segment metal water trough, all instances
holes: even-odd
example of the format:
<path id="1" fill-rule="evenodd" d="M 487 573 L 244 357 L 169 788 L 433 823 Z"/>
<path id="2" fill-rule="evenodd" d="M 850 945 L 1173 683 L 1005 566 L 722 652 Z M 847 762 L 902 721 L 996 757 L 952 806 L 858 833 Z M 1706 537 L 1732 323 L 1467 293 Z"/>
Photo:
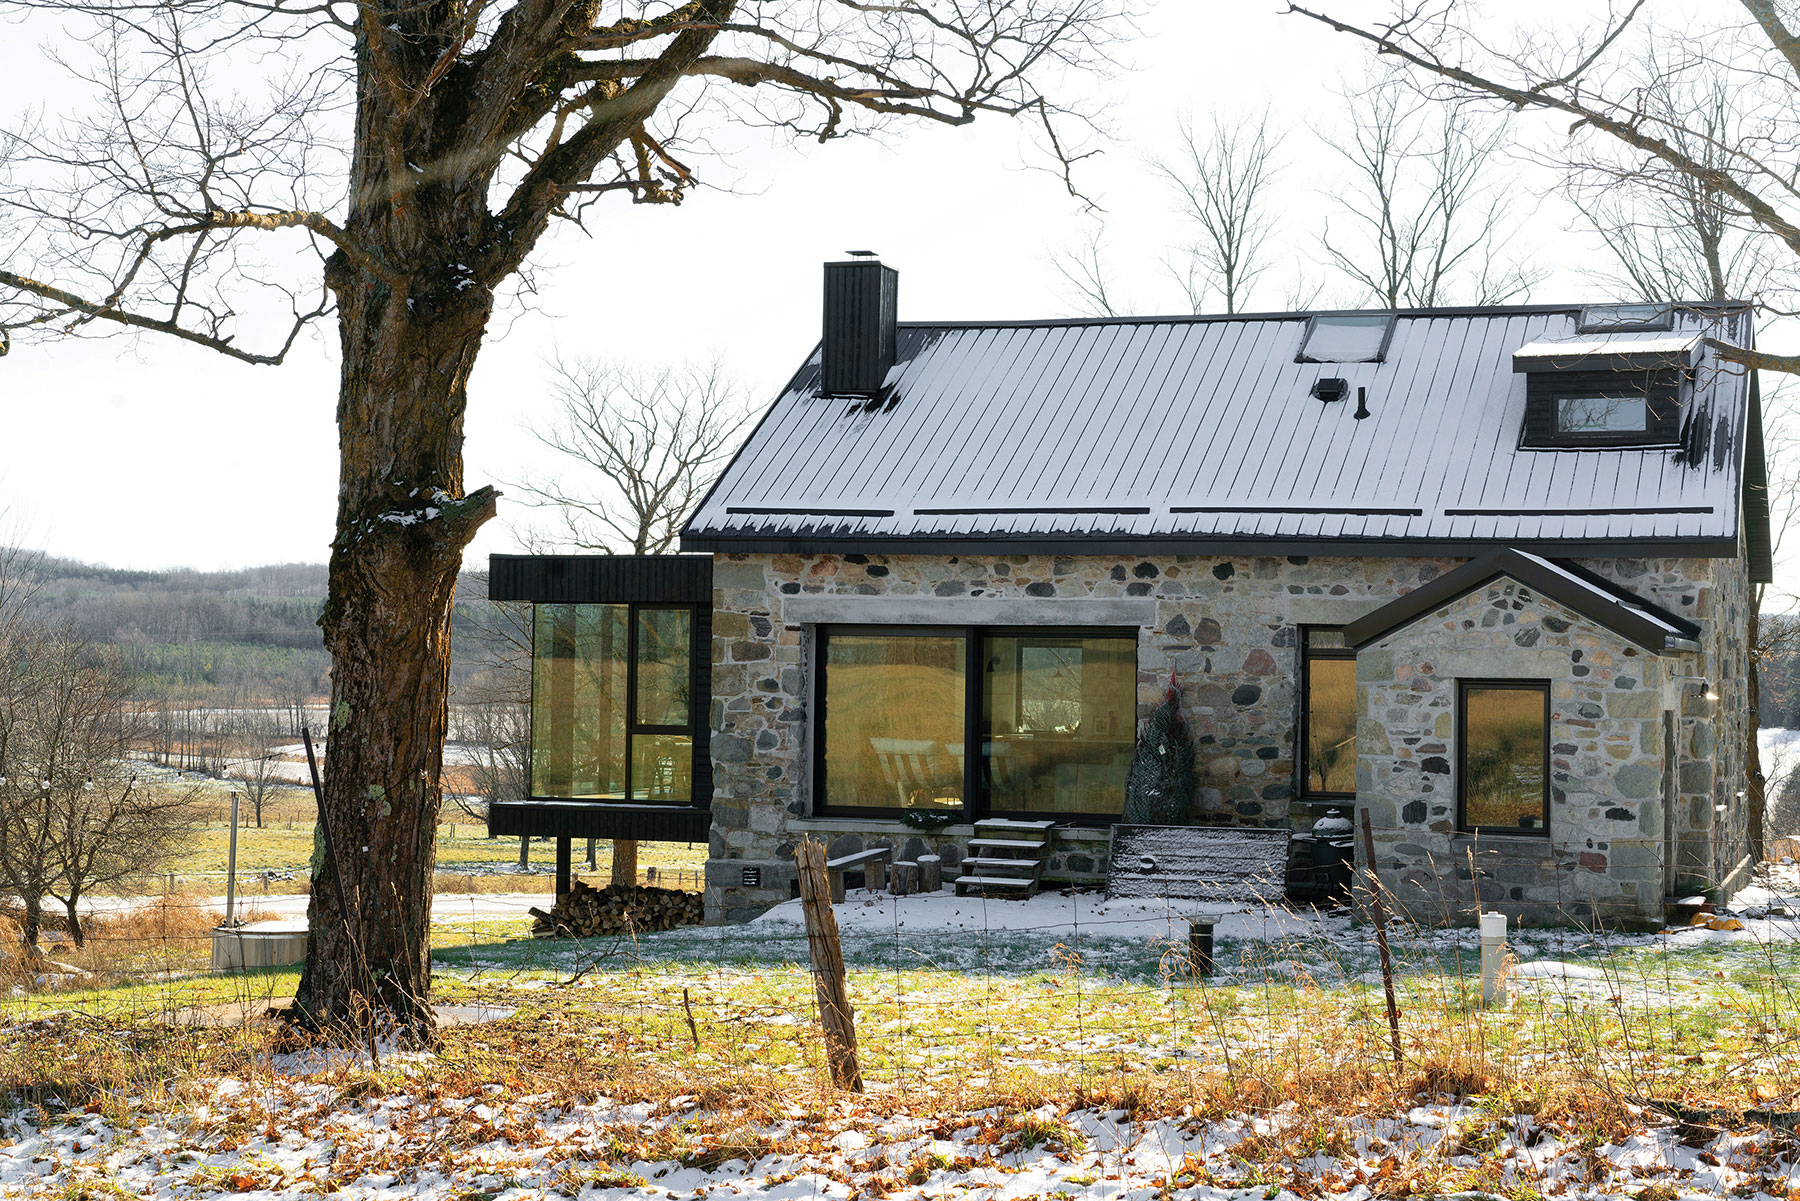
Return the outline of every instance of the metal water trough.
<path id="1" fill-rule="evenodd" d="M 304 920 L 274 920 L 243 925 L 216 927 L 212 933 L 212 969 L 216 971 L 233 971 L 298 964 L 304 960 L 309 928 Z"/>

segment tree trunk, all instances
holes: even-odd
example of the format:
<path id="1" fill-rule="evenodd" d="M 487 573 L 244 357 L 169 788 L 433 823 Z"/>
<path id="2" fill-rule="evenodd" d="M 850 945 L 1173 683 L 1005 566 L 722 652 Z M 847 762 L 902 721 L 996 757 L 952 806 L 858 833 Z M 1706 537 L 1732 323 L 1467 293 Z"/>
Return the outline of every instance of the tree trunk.
<path id="1" fill-rule="evenodd" d="M 333 664 L 322 809 L 324 839 L 315 849 L 307 959 L 294 1006 L 299 1023 L 340 1039 L 361 1041 L 365 1019 L 415 1045 L 430 1045 L 436 1033 L 429 1001 L 429 914 L 449 685 L 450 611 L 464 547 L 496 508 L 491 487 L 464 494 L 463 429 L 467 384 L 491 309 L 491 295 L 468 274 L 487 219 L 484 197 L 468 176 L 426 182 L 389 176 L 408 155 L 375 151 L 441 137 L 444 131 L 411 126 L 428 118 L 385 109 L 366 72 L 359 86 L 357 144 L 370 148 L 353 159 L 348 230 L 403 277 L 398 287 L 336 253 L 325 275 L 337 300 L 341 358 L 338 424 L 340 435 L 339 505 L 322 626 Z M 321 855 L 334 856 L 342 893 L 332 871 Z"/>
<path id="2" fill-rule="evenodd" d="M 41 897 L 28 894 L 22 898 L 23 911 L 20 920 L 23 941 L 26 947 L 35 952 L 41 933 Z"/>
<path id="3" fill-rule="evenodd" d="M 64 900 L 69 932 L 75 947 L 79 949 L 85 947 L 85 931 L 79 916 L 78 907 L 79 894 L 74 894 Z"/>
<path id="4" fill-rule="evenodd" d="M 638 871 L 638 845 L 636 840 L 624 839 L 614 839 L 612 845 L 612 883 L 630 886 L 636 884 Z"/>

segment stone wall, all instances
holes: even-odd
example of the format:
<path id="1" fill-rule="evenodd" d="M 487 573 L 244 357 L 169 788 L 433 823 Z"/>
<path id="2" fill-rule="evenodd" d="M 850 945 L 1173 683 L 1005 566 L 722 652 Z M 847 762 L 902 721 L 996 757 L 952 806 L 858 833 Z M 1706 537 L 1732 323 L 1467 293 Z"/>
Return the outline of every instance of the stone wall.
<path id="1" fill-rule="evenodd" d="M 906 855 L 911 841 L 955 855 L 969 831 L 955 826 L 933 838 L 888 820 L 814 816 L 808 752 L 812 630 L 819 621 L 1011 626 L 1058 624 L 1130 625 L 1138 629 L 1139 719 L 1158 703 L 1172 666 L 1182 687 L 1185 714 L 1196 739 L 1200 776 L 1196 820 L 1279 826 L 1294 820 L 1298 625 L 1339 626 L 1455 566 L 1460 559 L 1245 557 L 734 555 L 716 556 L 712 722 L 715 793 L 707 894 L 709 920 L 739 920 L 790 897 L 794 843 L 807 832 L 832 840 L 892 838 Z M 1692 583 L 1705 561 L 1615 561 L 1590 563 L 1594 569 L 1634 586 L 1650 581 L 1646 594 L 1687 615 L 1706 602 L 1706 588 Z M 1093 879 L 1104 872 L 1104 842 L 1083 837 L 1053 864 L 1066 878 Z M 760 886 L 742 885 L 744 867 L 760 871 Z"/>
<path id="2" fill-rule="evenodd" d="M 1399 906 L 1421 922 L 1469 921 L 1478 907 L 1536 923 L 1653 922 L 1660 918 L 1663 894 L 1664 712 L 1673 697 L 1664 684 L 1691 670 L 1692 655 L 1652 655 L 1513 580 L 1500 578 L 1363 648 L 1358 657 L 1358 800 L 1374 826 L 1377 869 Z M 1457 804 L 1457 682 L 1486 677 L 1549 680 L 1551 770 L 1548 835 L 1459 832 Z"/>

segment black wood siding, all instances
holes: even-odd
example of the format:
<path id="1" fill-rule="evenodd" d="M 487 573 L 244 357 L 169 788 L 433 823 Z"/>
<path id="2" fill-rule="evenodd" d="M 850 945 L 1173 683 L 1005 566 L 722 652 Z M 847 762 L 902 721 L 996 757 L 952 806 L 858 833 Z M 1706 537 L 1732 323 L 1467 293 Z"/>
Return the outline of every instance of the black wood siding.
<path id="1" fill-rule="evenodd" d="M 1676 446 L 1680 440 L 1682 374 L 1678 371 L 1531 371 L 1527 376 L 1526 426 L 1520 446 L 1528 448 L 1610 447 L 1625 446 Z M 1648 400 L 1649 418 L 1645 432 L 1567 434 L 1556 430 L 1557 400 L 1570 397 L 1640 397 Z"/>
<path id="2" fill-rule="evenodd" d="M 539 556 L 490 555 L 490 600 L 541 603 L 583 604 L 639 602 L 657 604 L 684 603 L 711 605 L 711 557 L 707 555 L 563 555 Z"/>

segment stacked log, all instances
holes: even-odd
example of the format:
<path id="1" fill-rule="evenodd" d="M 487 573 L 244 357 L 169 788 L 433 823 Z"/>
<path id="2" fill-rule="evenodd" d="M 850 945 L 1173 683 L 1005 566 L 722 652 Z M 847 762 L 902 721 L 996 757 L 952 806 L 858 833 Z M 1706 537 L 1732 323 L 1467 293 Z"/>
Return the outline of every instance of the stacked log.
<path id="1" fill-rule="evenodd" d="M 632 933 L 649 933 L 703 923 L 703 898 L 699 893 L 648 886 L 616 884 L 597 889 L 577 878 L 568 893 L 559 898 L 549 912 L 533 907 L 530 911 L 536 920 L 531 934 L 535 938 L 562 937 L 588 937 Z"/>

